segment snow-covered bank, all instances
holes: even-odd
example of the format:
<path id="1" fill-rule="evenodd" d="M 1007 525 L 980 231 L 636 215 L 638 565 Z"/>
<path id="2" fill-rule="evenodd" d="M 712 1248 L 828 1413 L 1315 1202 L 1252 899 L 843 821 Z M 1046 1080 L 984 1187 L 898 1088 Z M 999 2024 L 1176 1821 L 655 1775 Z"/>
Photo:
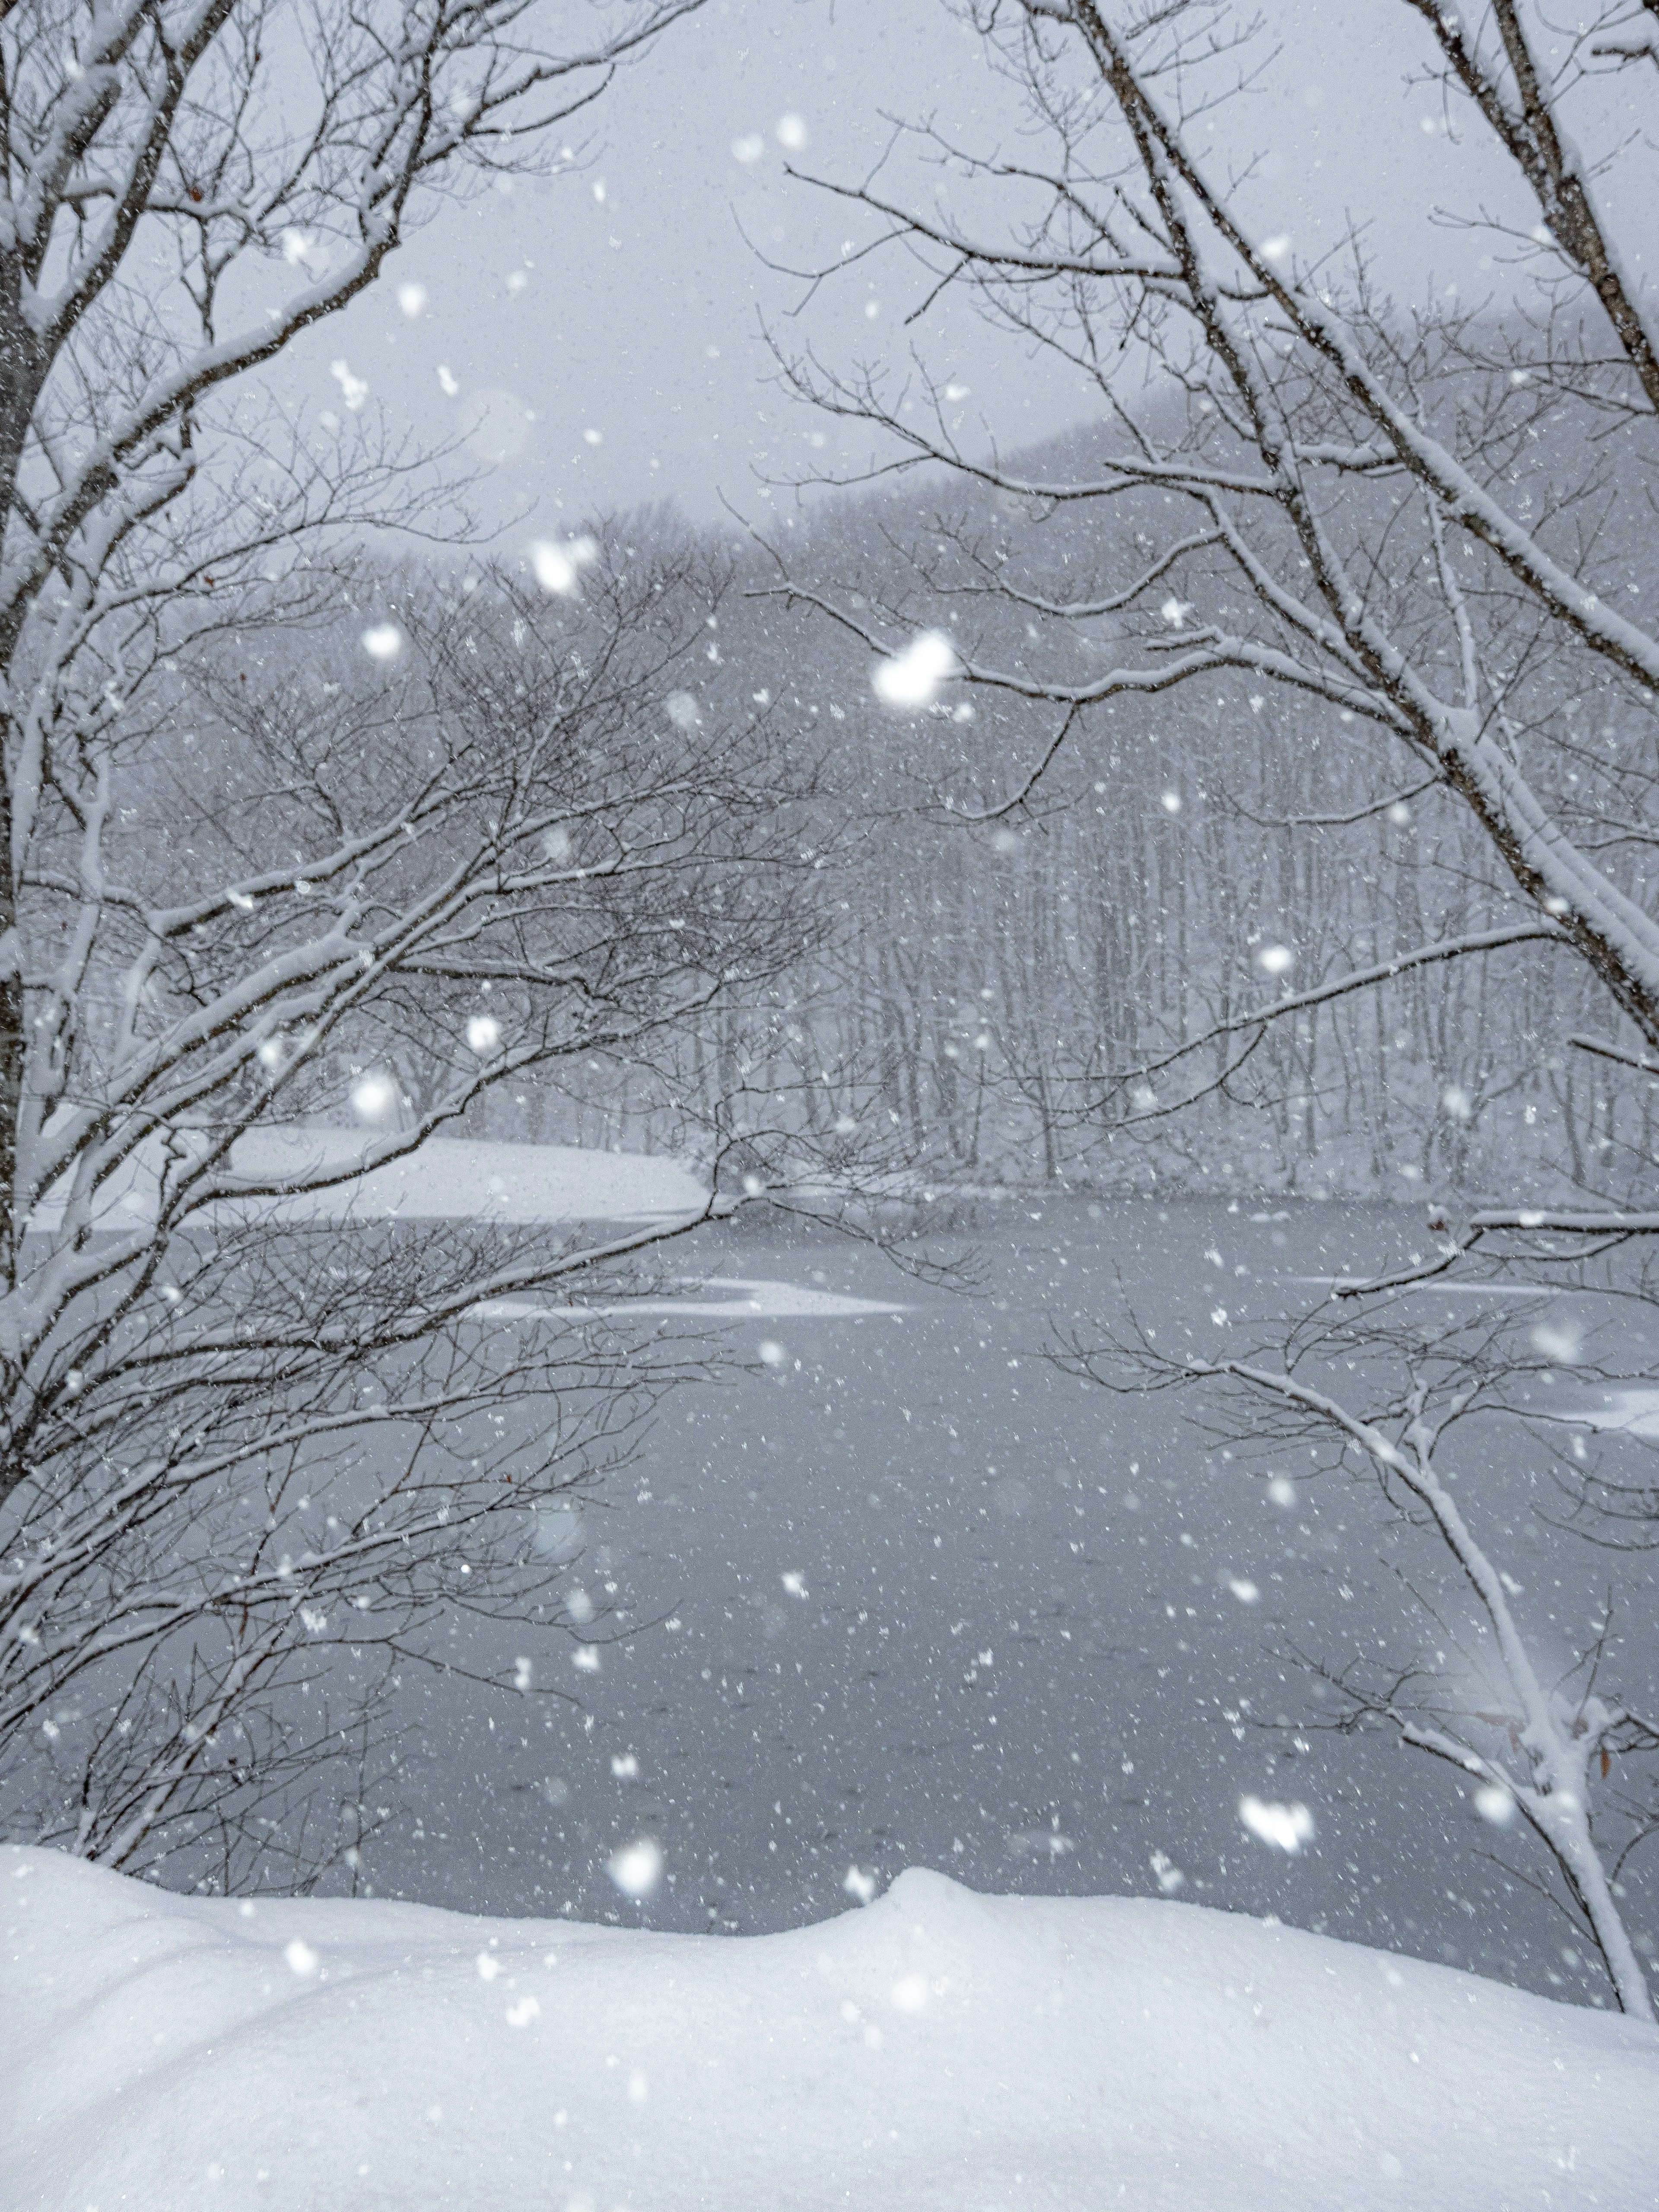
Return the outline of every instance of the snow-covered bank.
<path id="1" fill-rule="evenodd" d="M 1520 2208 L 1650 2207 L 1659 2166 L 1659 2037 L 1614 2017 L 1561 2006 L 1453 1972 L 1172 1901 L 982 1898 L 925 1870 L 906 1872 L 876 1905 L 818 1926 L 753 1939 L 657 1936 L 558 1922 L 485 1921 L 394 1903 L 184 1900 L 43 1851 L 0 1850 L 0 2203 L 18 2212 L 196 2212 L 196 2208 L 425 2212 L 989 2212 L 1000 2207 L 1249 2212 L 1278 2204 L 1321 2212 L 1520 2212 Z"/>
<path id="2" fill-rule="evenodd" d="M 279 1220 L 331 1219 L 349 1212 L 357 1218 L 483 1218 L 512 1224 L 594 1219 L 630 1220 L 695 1212 L 706 1202 L 707 1189 L 680 1160 L 633 1152 L 605 1152 L 575 1147 L 431 1137 L 410 1156 L 317 1194 L 270 1201 Z M 355 1130 L 252 1130 L 233 1148 L 232 1164 L 237 1174 L 280 1184 L 323 1169 L 335 1171 L 362 1156 L 366 1139 Z"/>
<path id="3" fill-rule="evenodd" d="M 595 1220 L 645 1220 L 696 1212 L 707 1200 L 707 1186 L 683 1161 L 652 1154 L 430 1136 L 412 1154 L 314 1192 L 248 1200 L 262 1217 L 285 1224 L 331 1220 L 478 1218 L 511 1224 Z M 374 1139 L 362 1130 L 311 1127 L 255 1127 L 237 1139 L 230 1154 L 233 1172 L 266 1189 L 351 1168 Z M 119 1230 L 155 1221 L 163 1152 L 159 1141 L 143 1146 L 104 1187 L 96 1208 L 100 1225 Z M 34 1210 L 33 1228 L 53 1230 L 63 1218 L 64 1188 L 59 1185 Z M 173 1141 L 191 1141 L 187 1131 Z"/>

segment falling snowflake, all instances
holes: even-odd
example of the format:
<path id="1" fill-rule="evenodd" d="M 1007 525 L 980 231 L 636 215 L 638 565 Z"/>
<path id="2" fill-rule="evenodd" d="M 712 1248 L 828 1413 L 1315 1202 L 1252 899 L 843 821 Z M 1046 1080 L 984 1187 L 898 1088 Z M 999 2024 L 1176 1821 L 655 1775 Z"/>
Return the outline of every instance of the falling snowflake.
<path id="1" fill-rule="evenodd" d="M 587 535 L 561 543 L 546 540 L 534 542 L 529 550 L 533 574 L 543 589 L 554 595 L 568 596 L 577 589 L 580 570 L 596 559 L 599 549 L 596 541 Z"/>
<path id="2" fill-rule="evenodd" d="M 342 358 L 331 362 L 330 373 L 340 386 L 343 399 L 348 410 L 354 412 L 361 410 L 369 395 L 369 386 L 366 381 L 354 374 L 346 361 Z"/>
<path id="3" fill-rule="evenodd" d="M 658 1887 L 663 1875 L 663 1857 L 659 1846 L 653 1838 L 643 1838 L 614 1853 L 607 1864 L 611 1880 L 623 1894 L 637 1899 L 648 1896 Z"/>
<path id="4" fill-rule="evenodd" d="M 1186 1875 L 1162 1850 L 1154 1850 L 1151 1855 L 1150 1864 L 1157 1880 L 1160 1893 L 1170 1896 L 1185 1886 Z"/>
<path id="5" fill-rule="evenodd" d="M 1248 1831 L 1262 1841 L 1295 1856 L 1315 1838 L 1316 1826 L 1313 1816 L 1305 1804 L 1269 1802 L 1249 1795 L 1241 1798 L 1238 1808 L 1240 1820 Z"/>
<path id="6" fill-rule="evenodd" d="M 1571 1322 L 1558 1324 L 1540 1322 L 1530 1332 L 1530 1340 L 1534 1348 L 1546 1358 L 1557 1364 L 1566 1365 L 1576 1364 L 1582 1348 L 1583 1339 L 1581 1330 Z"/>
<path id="7" fill-rule="evenodd" d="M 871 676 L 872 687 L 878 699 L 887 706 L 914 711 L 931 705 L 941 684 L 960 670 L 951 641 L 940 631 L 926 631 L 917 635 L 902 653 L 879 662 Z"/>
<path id="8" fill-rule="evenodd" d="M 355 1085 L 351 1092 L 351 1101 L 354 1110 L 362 1119 L 371 1121 L 380 1119 L 391 1109 L 396 1100 L 396 1089 L 391 1079 L 384 1075 L 376 1073 L 364 1076 Z"/>

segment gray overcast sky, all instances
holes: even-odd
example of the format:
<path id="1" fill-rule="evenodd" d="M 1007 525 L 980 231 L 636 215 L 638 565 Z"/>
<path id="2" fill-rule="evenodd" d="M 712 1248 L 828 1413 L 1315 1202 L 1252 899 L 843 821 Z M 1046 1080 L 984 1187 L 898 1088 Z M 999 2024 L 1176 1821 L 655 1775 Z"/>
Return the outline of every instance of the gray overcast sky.
<path id="1" fill-rule="evenodd" d="M 477 425 L 472 453 L 494 464 L 477 502 L 491 521 L 507 526 L 501 550 L 575 524 L 585 513 L 670 495 L 695 517 L 716 514 L 721 493 L 746 513 L 761 510 L 758 478 L 846 457 L 836 432 L 778 390 L 758 321 L 784 319 L 802 288 L 765 267 L 756 250 L 794 264 L 835 256 L 843 236 L 863 234 L 848 210 L 784 176 L 779 121 L 795 116 L 807 132 L 800 164 L 844 179 L 858 176 L 888 138 L 886 115 L 935 115 L 961 143 L 985 148 L 1012 137 L 1018 112 L 1010 88 L 987 67 L 980 43 L 939 0 L 714 0 L 625 73 L 591 118 L 585 171 L 447 210 L 398 257 L 391 279 L 283 361 L 278 386 L 289 404 L 339 408 L 341 362 L 392 423 L 430 441 Z M 1453 190 L 1452 155 L 1432 123 L 1437 97 L 1407 85 L 1408 18 L 1396 0 L 1276 0 L 1269 10 L 1280 51 L 1264 86 L 1224 116 L 1230 155 L 1266 155 L 1249 196 L 1257 221 L 1291 233 L 1299 253 L 1335 239 L 1347 210 L 1382 218 L 1373 240 L 1394 282 L 1416 289 L 1430 266 L 1471 277 L 1479 244 L 1426 228 L 1430 203 Z M 1005 449 L 1030 442 L 1077 417 L 1080 396 L 959 314 L 929 325 L 932 365 L 970 386 L 963 436 L 982 414 Z M 823 292 L 797 331 L 841 362 L 901 352 L 915 276 L 896 258 L 863 267 Z M 398 288 L 419 283 L 427 304 L 413 319 L 398 307 Z"/>

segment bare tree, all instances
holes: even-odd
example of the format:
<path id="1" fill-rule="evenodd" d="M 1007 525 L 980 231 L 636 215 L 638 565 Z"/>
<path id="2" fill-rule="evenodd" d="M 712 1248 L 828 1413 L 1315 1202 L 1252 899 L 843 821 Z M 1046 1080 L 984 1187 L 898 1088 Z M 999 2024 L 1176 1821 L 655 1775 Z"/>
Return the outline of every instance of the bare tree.
<path id="1" fill-rule="evenodd" d="M 647 1066 L 696 1021 L 764 986 L 808 941 L 811 875 L 793 864 L 791 784 L 764 717 L 733 729 L 678 723 L 665 708 L 719 599 L 720 569 L 689 544 L 615 563 L 599 548 L 580 599 L 487 577 L 469 593 L 406 583 L 392 673 L 365 660 L 358 614 L 307 641 L 303 665 L 245 684 L 247 641 L 204 647 L 177 666 L 168 710 L 112 787 L 135 799 L 68 841 L 68 866 L 38 840 L 29 883 L 40 927 L 83 945 L 38 1145 L 67 1137 L 55 1182 L 39 1191 L 16 1258 L 17 1336 L 0 1496 L 8 1568 L 0 1589 L 0 1779 L 11 1819 L 115 1865 L 140 1864 L 192 1841 L 252 1870 L 273 1797 L 313 1781 L 324 1744 L 313 1681 L 328 1674 L 337 1700 L 434 1650 L 459 1613 L 556 1618 L 560 1560 L 538 1547 L 538 1511 L 627 1449 L 662 1388 L 703 1365 L 629 1333 L 617 1266 L 745 1201 L 718 1182 L 679 1212 L 594 1244 L 548 1231 L 385 1222 L 358 1198 L 366 1172 L 406 1159 L 495 1089 L 605 1054 Z M 730 1116 L 718 1133 L 764 1162 L 767 1147 Z M 389 1073 L 399 1052 L 419 1068 L 418 1107 Z M 525 1294 L 575 1279 L 586 1292 L 526 1306 Z M 181 854 L 195 880 L 177 899 Z"/>
<path id="2" fill-rule="evenodd" d="M 262 394 L 258 372 L 376 281 L 413 227 L 469 185 L 573 161 L 556 133 L 696 0 L 542 9 L 521 0 L 389 0 L 294 11 L 238 0 L 39 1 L 0 25 L 0 1808 L 7 1822 L 130 1868 L 182 1846 L 248 1880 L 272 1810 L 331 1747 L 357 1770 L 356 1835 L 375 1754 L 340 1721 L 465 1606 L 507 1614 L 553 1604 L 558 1547 L 538 1548 L 536 1507 L 626 1448 L 657 1389 L 696 1363 L 639 1357 L 608 1296 L 489 1320 L 532 1286 L 580 1279 L 742 1200 L 741 1188 L 594 1246 L 460 1224 L 417 1238 L 370 1220 L 319 1227 L 317 1214 L 526 1069 L 605 1051 L 646 1055 L 677 1024 L 761 983 L 799 945 L 802 911 L 784 874 L 793 788 L 758 714 L 693 732 L 664 704 L 724 586 L 698 549 L 544 548 L 539 588 L 497 576 L 458 604 L 434 584 L 388 607 L 368 568 L 333 557 L 347 530 L 453 518 L 453 493 L 358 411 L 307 430 Z M 261 1152 L 249 1133 L 345 1118 L 358 1139 Z M 419 1105 L 398 1104 L 397 1048 L 419 1058 Z"/>
<path id="3" fill-rule="evenodd" d="M 916 270 L 917 353 L 902 372 L 844 374 L 798 353 L 786 365 L 804 395 L 887 441 L 878 473 L 938 466 L 990 492 L 1052 532 L 1050 556 L 1012 561 L 994 532 L 927 549 L 908 602 L 884 621 L 841 592 L 789 580 L 872 653 L 899 655 L 923 623 L 950 633 L 949 682 L 1048 708 L 1049 733 L 973 811 L 980 821 L 1017 819 L 1091 729 L 1121 705 L 1212 684 L 1221 719 L 1243 720 L 1252 684 L 1318 703 L 1369 757 L 1362 803 L 1276 832 L 1340 837 L 1397 809 L 1455 811 L 1484 853 L 1454 927 L 1196 1016 L 1168 1046 L 1081 1073 L 1076 1104 L 1098 1124 L 1148 1120 L 1243 1091 L 1266 1041 L 1339 1001 L 1528 949 L 1576 963 L 1605 1009 L 1599 1027 L 1549 1041 L 1613 1083 L 1659 1073 L 1659 929 L 1651 861 L 1658 641 L 1650 622 L 1652 466 L 1659 453 L 1659 352 L 1642 266 L 1644 194 L 1628 177 L 1642 134 L 1624 134 L 1656 97 L 1652 8 L 1608 0 L 1565 32 L 1519 0 L 1459 12 L 1398 0 L 1401 52 L 1439 94 L 1447 131 L 1508 164 L 1510 201 L 1497 214 L 1484 183 L 1443 221 L 1486 228 L 1500 298 L 1395 307 L 1369 267 L 1362 229 L 1315 262 L 1252 222 L 1249 164 L 1229 155 L 1216 117 L 1270 64 L 1264 23 L 1225 0 L 1114 7 L 1100 0 L 988 0 L 961 9 L 1023 97 L 1030 134 L 1016 155 L 963 147 L 933 126 L 899 134 L 898 147 L 939 172 L 933 192 L 814 179 L 869 220 L 863 251 L 908 253 Z M 1504 1268 L 1518 1255 L 1583 1284 L 1593 1266 L 1659 1230 L 1650 1157 L 1609 1146 L 1575 1164 L 1584 1187 L 1569 1204 L 1483 1204 L 1406 1269 L 1344 1286 L 1359 1307 L 1454 1266 Z M 1588 1789 L 1586 1705 L 1568 1756 L 1507 1607 L 1496 1611 L 1479 1540 L 1440 1510 L 1430 1411 L 1362 1414 L 1346 1376 L 1305 1385 L 1258 1364 L 1233 1377 L 1339 1428 L 1421 1504 L 1506 1650 L 1534 1778 L 1509 1778 L 1532 1820 L 1540 1760 Z M 1073 375 L 1100 421 L 1081 466 L 1045 474 L 969 444 L 958 395 L 921 350 L 935 304 L 964 295 L 984 322 Z M 1613 1923 L 1610 1890 L 1590 1911 L 1621 2003 L 1650 2009 Z M 1589 1910 L 1597 1879 L 1552 1814 L 1535 1821 Z M 1370 1340 L 1381 1364 L 1398 1352 L 1380 1321 Z"/>
<path id="4" fill-rule="evenodd" d="M 1621 1909 L 1624 1872 L 1636 1850 L 1659 1832 L 1659 1798 L 1638 1761 L 1659 1751 L 1659 1726 L 1602 1691 L 1613 1627 L 1611 1594 L 1589 1643 L 1562 1669 L 1549 1668 L 1516 1604 L 1524 1587 L 1502 1564 L 1463 1510 L 1484 1467 L 1511 1452 L 1517 1432 L 1535 1445 L 1558 1368 L 1525 1335 L 1485 1315 L 1431 1328 L 1406 1311 L 1381 1319 L 1334 1300 L 1282 1339 L 1230 1356 L 1171 1355 L 1146 1331 L 1132 1328 L 1100 1345 L 1074 1336 L 1054 1354 L 1063 1370 L 1114 1390 L 1206 1387 L 1203 1425 L 1256 1458 L 1282 1463 L 1288 1447 L 1318 1473 L 1372 1484 L 1394 1525 L 1389 1555 L 1407 1611 L 1425 1638 L 1404 1664 L 1358 1646 L 1340 1663 L 1290 1644 L 1284 1654 L 1314 1674 L 1327 1717 L 1301 1723 L 1348 1733 L 1376 1726 L 1453 1767 L 1469 1784 L 1483 1815 L 1501 1830 L 1518 1816 L 1551 1855 L 1577 1934 L 1599 1954 L 1622 2010 L 1650 2020 L 1653 2000 Z M 1370 1376 L 1364 1410 L 1356 1410 L 1355 1369 Z M 1514 1879 L 1535 1887 L 1523 1869 L 1506 1867 Z"/>

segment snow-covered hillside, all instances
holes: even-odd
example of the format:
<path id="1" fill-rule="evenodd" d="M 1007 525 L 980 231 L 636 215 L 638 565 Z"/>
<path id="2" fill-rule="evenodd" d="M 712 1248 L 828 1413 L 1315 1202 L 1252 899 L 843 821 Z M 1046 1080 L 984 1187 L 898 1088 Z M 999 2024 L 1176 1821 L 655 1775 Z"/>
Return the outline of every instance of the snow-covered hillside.
<path id="1" fill-rule="evenodd" d="M 1659 2037 L 1620 2019 L 1552 2003 L 1457 1972 L 1173 1901 L 981 1898 L 929 1871 L 907 1871 L 877 1903 L 819 1926 L 753 1939 L 665 1936 L 559 1922 L 485 1921 L 394 1903 L 185 1900 L 40 1850 L 0 1851 L 0 2200 L 10 2212 L 1091 2212 L 1123 2204 L 1139 2211 L 1522 2212 L 1522 2208 L 1651 2208 L 1659 2172 Z"/>

